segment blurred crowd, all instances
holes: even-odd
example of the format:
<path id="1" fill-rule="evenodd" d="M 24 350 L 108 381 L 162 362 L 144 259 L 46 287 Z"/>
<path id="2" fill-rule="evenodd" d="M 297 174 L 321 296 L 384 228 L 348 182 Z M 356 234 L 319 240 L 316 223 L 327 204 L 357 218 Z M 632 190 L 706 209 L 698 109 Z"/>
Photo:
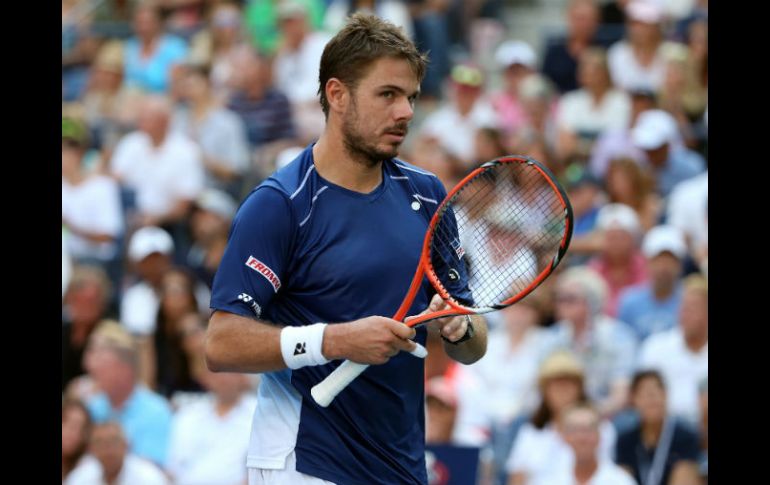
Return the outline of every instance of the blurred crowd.
<path id="1" fill-rule="evenodd" d="M 541 29 L 542 43 L 524 39 L 508 20 L 522 0 L 62 0 L 62 479 L 64 483 L 245 484 L 245 457 L 259 376 L 208 372 L 202 356 L 210 290 L 238 204 L 258 182 L 289 162 L 323 131 L 324 119 L 318 99 L 318 64 L 325 44 L 353 11 L 372 11 L 401 27 L 431 59 L 400 158 L 436 173 L 448 189 L 479 164 L 506 154 L 528 155 L 545 164 L 566 187 L 576 219 L 568 258 L 534 293 L 510 308 L 490 315 L 489 351 L 480 362 L 466 367 L 446 358 L 437 335 L 429 335 L 426 368 L 426 431 L 428 443 L 480 447 L 483 485 L 640 484 L 707 484 L 708 470 L 708 157 L 707 146 L 708 0 L 542 0 L 564 7 L 559 29 Z"/>

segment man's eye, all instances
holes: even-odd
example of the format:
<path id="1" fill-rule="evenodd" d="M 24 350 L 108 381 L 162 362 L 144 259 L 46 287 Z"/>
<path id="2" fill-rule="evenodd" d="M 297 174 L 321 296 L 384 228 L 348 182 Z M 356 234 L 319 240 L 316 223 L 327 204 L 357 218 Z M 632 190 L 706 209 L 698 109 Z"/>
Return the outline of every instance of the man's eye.
<path id="1" fill-rule="evenodd" d="M 387 91 L 382 94 L 385 98 L 389 99 L 393 97 L 394 95 L 395 94 L 391 91 Z"/>

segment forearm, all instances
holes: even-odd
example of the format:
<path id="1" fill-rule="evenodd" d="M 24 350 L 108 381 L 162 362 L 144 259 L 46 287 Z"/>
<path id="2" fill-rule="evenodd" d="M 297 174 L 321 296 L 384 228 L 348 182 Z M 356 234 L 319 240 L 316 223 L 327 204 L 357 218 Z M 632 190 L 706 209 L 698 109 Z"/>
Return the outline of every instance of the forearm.
<path id="1" fill-rule="evenodd" d="M 484 356 L 487 346 L 487 324 L 485 318 L 480 315 L 473 315 L 471 318 L 475 334 L 473 338 L 458 344 L 452 344 L 443 340 L 444 349 L 448 356 L 454 360 L 467 365 L 475 362 Z"/>
<path id="2" fill-rule="evenodd" d="M 230 372 L 257 373 L 280 370 L 287 368 L 281 353 L 280 336 L 282 327 L 263 321 L 256 321 L 248 318 L 222 312 L 215 312 L 211 319 L 206 333 L 205 348 L 205 357 L 208 368 L 215 372 Z"/>

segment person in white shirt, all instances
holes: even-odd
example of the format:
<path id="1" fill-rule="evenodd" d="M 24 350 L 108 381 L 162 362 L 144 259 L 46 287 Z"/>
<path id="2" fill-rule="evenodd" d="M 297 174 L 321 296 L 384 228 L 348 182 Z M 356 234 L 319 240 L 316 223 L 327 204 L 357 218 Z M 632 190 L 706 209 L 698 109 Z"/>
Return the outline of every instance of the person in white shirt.
<path id="1" fill-rule="evenodd" d="M 497 116 L 491 104 L 484 96 L 484 76 L 480 68 L 471 64 L 458 64 L 452 70 L 450 76 L 451 98 L 425 119 L 420 129 L 419 137 L 433 139 L 452 157 L 456 159 L 463 169 L 467 169 L 482 161 L 473 160 L 475 135 L 477 130 L 484 127 L 490 127 L 494 128 L 499 125 Z"/>
<path id="2" fill-rule="evenodd" d="M 133 224 L 139 226 L 162 225 L 184 221 L 189 212 L 192 202 L 203 189 L 205 177 L 201 151 L 195 143 L 186 136 L 169 130 L 171 110 L 168 100 L 162 97 L 150 96 L 143 100 L 138 123 L 139 130 L 126 135 L 117 146 L 110 164 L 111 173 L 124 185 L 135 192 L 137 217 Z"/>
<path id="3" fill-rule="evenodd" d="M 630 474 L 611 461 L 600 455 L 599 447 L 601 435 L 600 430 L 601 421 L 598 412 L 589 405 L 585 404 L 578 404 L 564 410 L 560 416 L 559 423 L 560 432 L 563 439 L 569 446 L 572 451 L 574 466 L 556 468 L 549 484 L 554 485 L 637 485 L 635 481 Z"/>
<path id="4" fill-rule="evenodd" d="M 84 124 L 68 118 L 62 118 L 62 224 L 67 231 L 66 244 L 69 255 L 75 262 L 95 262 L 104 264 L 117 257 L 117 240 L 123 229 L 123 216 L 118 185 L 114 179 L 95 173 L 88 174 L 83 165 L 87 142 Z"/>
<path id="5" fill-rule="evenodd" d="M 572 405 L 589 401 L 584 387 L 585 371 L 584 367 L 573 353 L 564 350 L 553 352 L 541 365 L 538 378 L 542 401 L 531 420 L 523 425 L 517 435 L 506 464 L 508 475 L 508 485 L 552 485 L 551 476 L 554 470 L 572 467 L 573 457 L 569 448 L 559 434 L 556 422 L 562 411 Z M 600 426 L 600 456 L 604 459 L 612 459 L 617 432 L 611 423 L 603 421 Z"/>
<path id="6" fill-rule="evenodd" d="M 644 87 L 651 90 L 656 91 L 662 86 L 665 74 L 665 52 L 671 44 L 664 41 L 661 25 L 664 19 L 664 13 L 661 7 L 655 1 L 633 0 L 625 8 L 627 23 L 627 40 L 622 40 L 612 45 L 608 52 L 608 61 L 613 82 L 616 86 L 625 90 Z"/>
<path id="7" fill-rule="evenodd" d="M 708 191 L 708 171 L 702 173 L 675 185 L 669 197 L 667 208 L 667 223 L 682 230 L 687 240 L 690 253 L 700 262 L 707 256 L 708 238 L 708 213 L 707 209 Z"/>
<path id="8" fill-rule="evenodd" d="M 603 48 L 589 48 L 581 54 L 578 67 L 578 78 L 581 88 L 565 94 L 560 101 L 557 116 L 559 135 L 557 150 L 561 159 L 568 160 L 572 158 L 587 159 L 590 153 L 593 142 L 598 136 L 608 130 L 624 128 L 628 123 L 631 112 L 631 105 L 629 97 L 626 93 L 613 87 L 608 69 L 606 54 Z"/>
<path id="9" fill-rule="evenodd" d="M 669 330 L 653 334 L 644 342 L 641 348 L 638 367 L 642 369 L 656 369 L 664 376 L 666 387 L 669 391 L 668 402 L 668 410 L 670 414 L 684 419 L 697 426 L 700 419 L 700 410 L 698 404 L 698 385 L 703 379 L 708 377 L 708 284 L 706 279 L 697 273 L 685 278 L 678 326 Z"/>
<path id="10" fill-rule="evenodd" d="M 246 462 L 252 420 L 256 404 L 256 397 L 249 392 L 250 380 L 246 374 L 209 372 L 204 365 L 199 367 L 203 376 L 199 377 L 210 392 L 203 398 L 184 405 L 176 412 L 172 424 L 167 471 L 173 477 L 175 485 L 241 485 L 247 479 Z"/>
<path id="11" fill-rule="evenodd" d="M 170 481 L 156 465 L 149 461 L 132 454 L 128 453 L 128 443 L 121 427 L 117 422 L 111 421 L 94 425 L 89 444 L 90 455 L 83 458 L 81 462 L 72 472 L 64 483 L 66 485 L 101 485 L 105 484 L 118 485 L 170 485 Z"/>

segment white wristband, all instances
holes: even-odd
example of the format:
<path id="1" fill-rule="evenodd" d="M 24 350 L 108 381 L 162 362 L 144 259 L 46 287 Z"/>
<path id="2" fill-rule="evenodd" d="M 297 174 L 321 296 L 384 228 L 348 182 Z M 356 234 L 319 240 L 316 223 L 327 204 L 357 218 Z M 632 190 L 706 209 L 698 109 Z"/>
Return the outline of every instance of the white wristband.
<path id="1" fill-rule="evenodd" d="M 295 327 L 291 326 L 284 327 L 281 332 L 280 340 L 281 344 L 281 351 L 284 361 L 289 368 L 296 369 L 306 366 L 313 365 L 322 365 L 331 361 L 325 358 L 322 353 L 323 339 L 324 330 L 327 324 L 323 323 L 317 323 L 311 325 Z"/>

